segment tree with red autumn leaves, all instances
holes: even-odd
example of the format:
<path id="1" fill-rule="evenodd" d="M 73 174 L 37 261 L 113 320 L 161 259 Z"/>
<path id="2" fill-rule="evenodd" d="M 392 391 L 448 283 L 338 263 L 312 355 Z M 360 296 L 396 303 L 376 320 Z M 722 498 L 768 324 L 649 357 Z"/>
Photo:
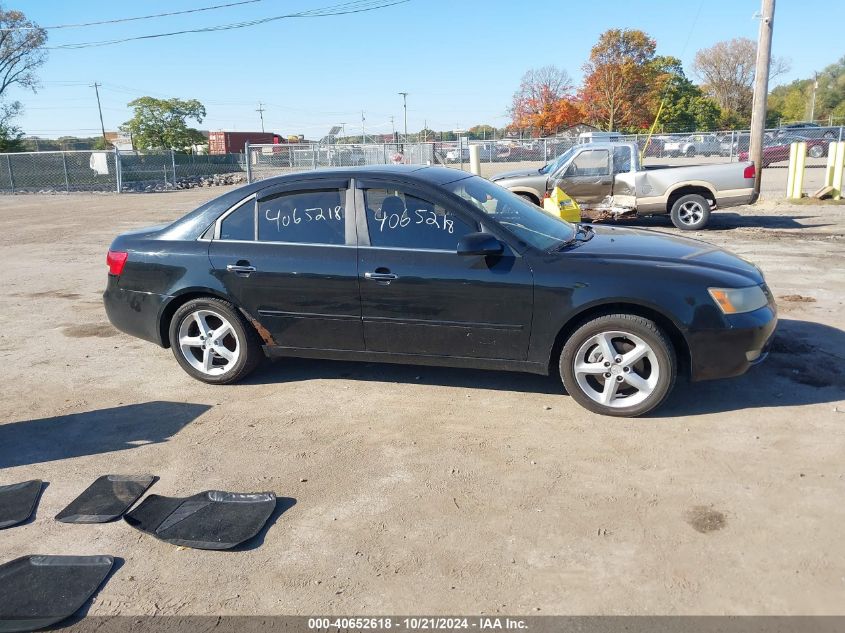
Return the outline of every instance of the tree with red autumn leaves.
<path id="1" fill-rule="evenodd" d="M 514 95 L 511 109 L 512 123 L 510 128 L 520 130 L 529 130 L 536 135 L 553 134 L 561 128 L 573 125 L 581 121 L 584 115 L 574 96 L 572 81 L 566 71 L 552 66 L 548 66 L 537 69 L 531 69 L 523 75 L 519 89 Z"/>
<path id="2" fill-rule="evenodd" d="M 611 29 L 601 35 L 596 45 L 591 49 L 590 58 L 583 68 L 585 75 L 584 83 L 580 93 L 581 102 L 589 120 L 608 130 L 648 127 L 653 112 L 648 103 L 656 72 L 652 64 L 655 58 L 656 42 L 641 30 Z"/>

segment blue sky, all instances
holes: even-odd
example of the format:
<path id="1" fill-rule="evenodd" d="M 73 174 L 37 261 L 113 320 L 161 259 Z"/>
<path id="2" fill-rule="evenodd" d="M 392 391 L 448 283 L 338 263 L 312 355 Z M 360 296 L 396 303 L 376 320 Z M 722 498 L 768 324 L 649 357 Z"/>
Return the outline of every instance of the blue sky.
<path id="1" fill-rule="evenodd" d="M 35 94 L 15 90 L 9 95 L 24 103 L 25 113 L 18 123 L 28 135 L 54 137 L 63 134 L 96 135 L 100 129 L 92 81 L 102 82 L 101 94 L 106 130 L 113 130 L 130 116 L 125 103 L 139 96 L 198 98 L 209 112 L 200 128 L 248 131 L 260 129 L 256 104 L 265 102 L 265 129 L 287 134 L 303 133 L 309 138 L 322 137 L 331 125 L 345 123 L 348 133 L 360 133 L 363 109 L 367 134 L 391 132 L 391 115 L 398 131 L 402 129 L 402 99 L 397 92 L 408 91 L 408 126 L 410 131 L 421 129 L 425 120 L 434 129 L 464 128 L 478 123 L 507 124 L 506 111 L 524 70 L 552 63 L 567 70 L 578 83 L 582 65 L 601 32 L 609 28 L 640 28 L 656 39 L 659 53 L 680 57 L 689 75 L 695 51 L 721 40 L 744 36 L 757 40 L 759 0 L 606 0 L 590 2 L 559 0 L 412 0 L 404 4 L 362 14 L 306 19 L 288 19 L 243 29 L 180 36 L 76 50 L 52 50 L 40 74 L 44 86 Z M 845 54 L 841 39 L 823 36 L 822 22 L 842 24 L 845 13 L 842 0 L 779 0 L 776 13 L 773 54 L 790 58 L 792 69 L 777 82 L 806 77 Z M 341 0 L 265 0 L 252 4 L 194 14 L 104 26 L 51 30 L 49 45 L 102 40 L 243 21 L 336 4 Z M 119 18 L 223 4 L 225 0 L 149 0 L 129 3 L 110 0 L 4 0 L 4 7 L 21 10 L 42 26 Z"/>

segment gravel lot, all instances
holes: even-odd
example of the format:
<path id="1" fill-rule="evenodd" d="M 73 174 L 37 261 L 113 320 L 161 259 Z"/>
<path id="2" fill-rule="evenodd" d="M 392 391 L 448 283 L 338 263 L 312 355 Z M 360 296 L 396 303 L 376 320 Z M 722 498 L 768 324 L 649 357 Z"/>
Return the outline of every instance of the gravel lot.
<path id="1" fill-rule="evenodd" d="M 0 196 L 0 261 L 5 289 L 0 299 L 0 353 L 7 376 L 0 406 L 0 485 L 37 477 L 49 482 L 34 520 L 3 532 L 0 561 L 31 553 L 113 554 L 124 561 L 88 609 L 90 614 L 498 614 L 842 614 L 845 589 L 845 467 L 845 314 L 845 206 L 768 202 L 715 214 L 712 228 L 699 236 L 759 263 L 779 301 L 781 323 L 771 359 L 737 380 L 678 385 L 671 400 L 652 417 L 634 420 L 600 418 L 576 406 L 554 378 L 479 371 L 313 361 L 285 361 L 267 366 L 242 386 L 212 387 L 194 381 L 178 368 L 170 352 L 122 335 L 108 325 L 101 304 L 107 247 L 115 233 L 176 218 L 223 188 L 145 195 Z M 148 473 L 161 477 L 150 492 L 183 497 L 207 489 L 266 491 L 294 499 L 257 540 L 236 552 L 207 552 L 173 547 L 119 524 L 60 525 L 51 518 L 102 473 Z M 673 232 L 668 221 L 655 218 L 638 224 Z"/>

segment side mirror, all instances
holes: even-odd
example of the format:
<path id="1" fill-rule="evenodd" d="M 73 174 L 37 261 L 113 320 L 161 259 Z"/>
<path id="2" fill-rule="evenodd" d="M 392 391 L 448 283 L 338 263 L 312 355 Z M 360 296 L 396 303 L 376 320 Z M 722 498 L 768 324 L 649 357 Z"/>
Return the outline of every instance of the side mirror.
<path id="1" fill-rule="evenodd" d="M 491 234 L 485 233 L 478 232 L 465 235 L 459 242 L 457 246 L 457 254 L 463 256 L 479 256 L 498 255 L 502 253 L 504 249 L 503 244 Z"/>

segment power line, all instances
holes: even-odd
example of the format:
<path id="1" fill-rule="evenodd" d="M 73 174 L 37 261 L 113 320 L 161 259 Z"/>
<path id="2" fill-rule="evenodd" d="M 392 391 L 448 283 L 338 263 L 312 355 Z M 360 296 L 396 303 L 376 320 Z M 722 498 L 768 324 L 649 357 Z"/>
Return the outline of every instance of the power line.
<path id="1" fill-rule="evenodd" d="M 411 0 L 354 0 L 349 2 L 277 16 L 221 25 L 131 37 L 109 40 L 65 44 L 46 48 L 50 50 L 69 49 L 77 49 L 104 46 L 128 42 L 160 38 L 195 33 L 204 33 L 236 29 L 259 25 L 284 19 L 326 17 L 368 12 L 408 2 Z"/>
<path id="2" fill-rule="evenodd" d="M 193 9 L 142 16 L 106 20 L 84 23 L 55 25 L 44 27 L 35 26 L 25 27 L 6 28 L 0 29 L 2 31 L 50 30 L 85 27 L 112 24 L 149 19 L 195 13 L 248 4 L 260 2 L 265 0 L 243 0 L 236 2 Z"/>

